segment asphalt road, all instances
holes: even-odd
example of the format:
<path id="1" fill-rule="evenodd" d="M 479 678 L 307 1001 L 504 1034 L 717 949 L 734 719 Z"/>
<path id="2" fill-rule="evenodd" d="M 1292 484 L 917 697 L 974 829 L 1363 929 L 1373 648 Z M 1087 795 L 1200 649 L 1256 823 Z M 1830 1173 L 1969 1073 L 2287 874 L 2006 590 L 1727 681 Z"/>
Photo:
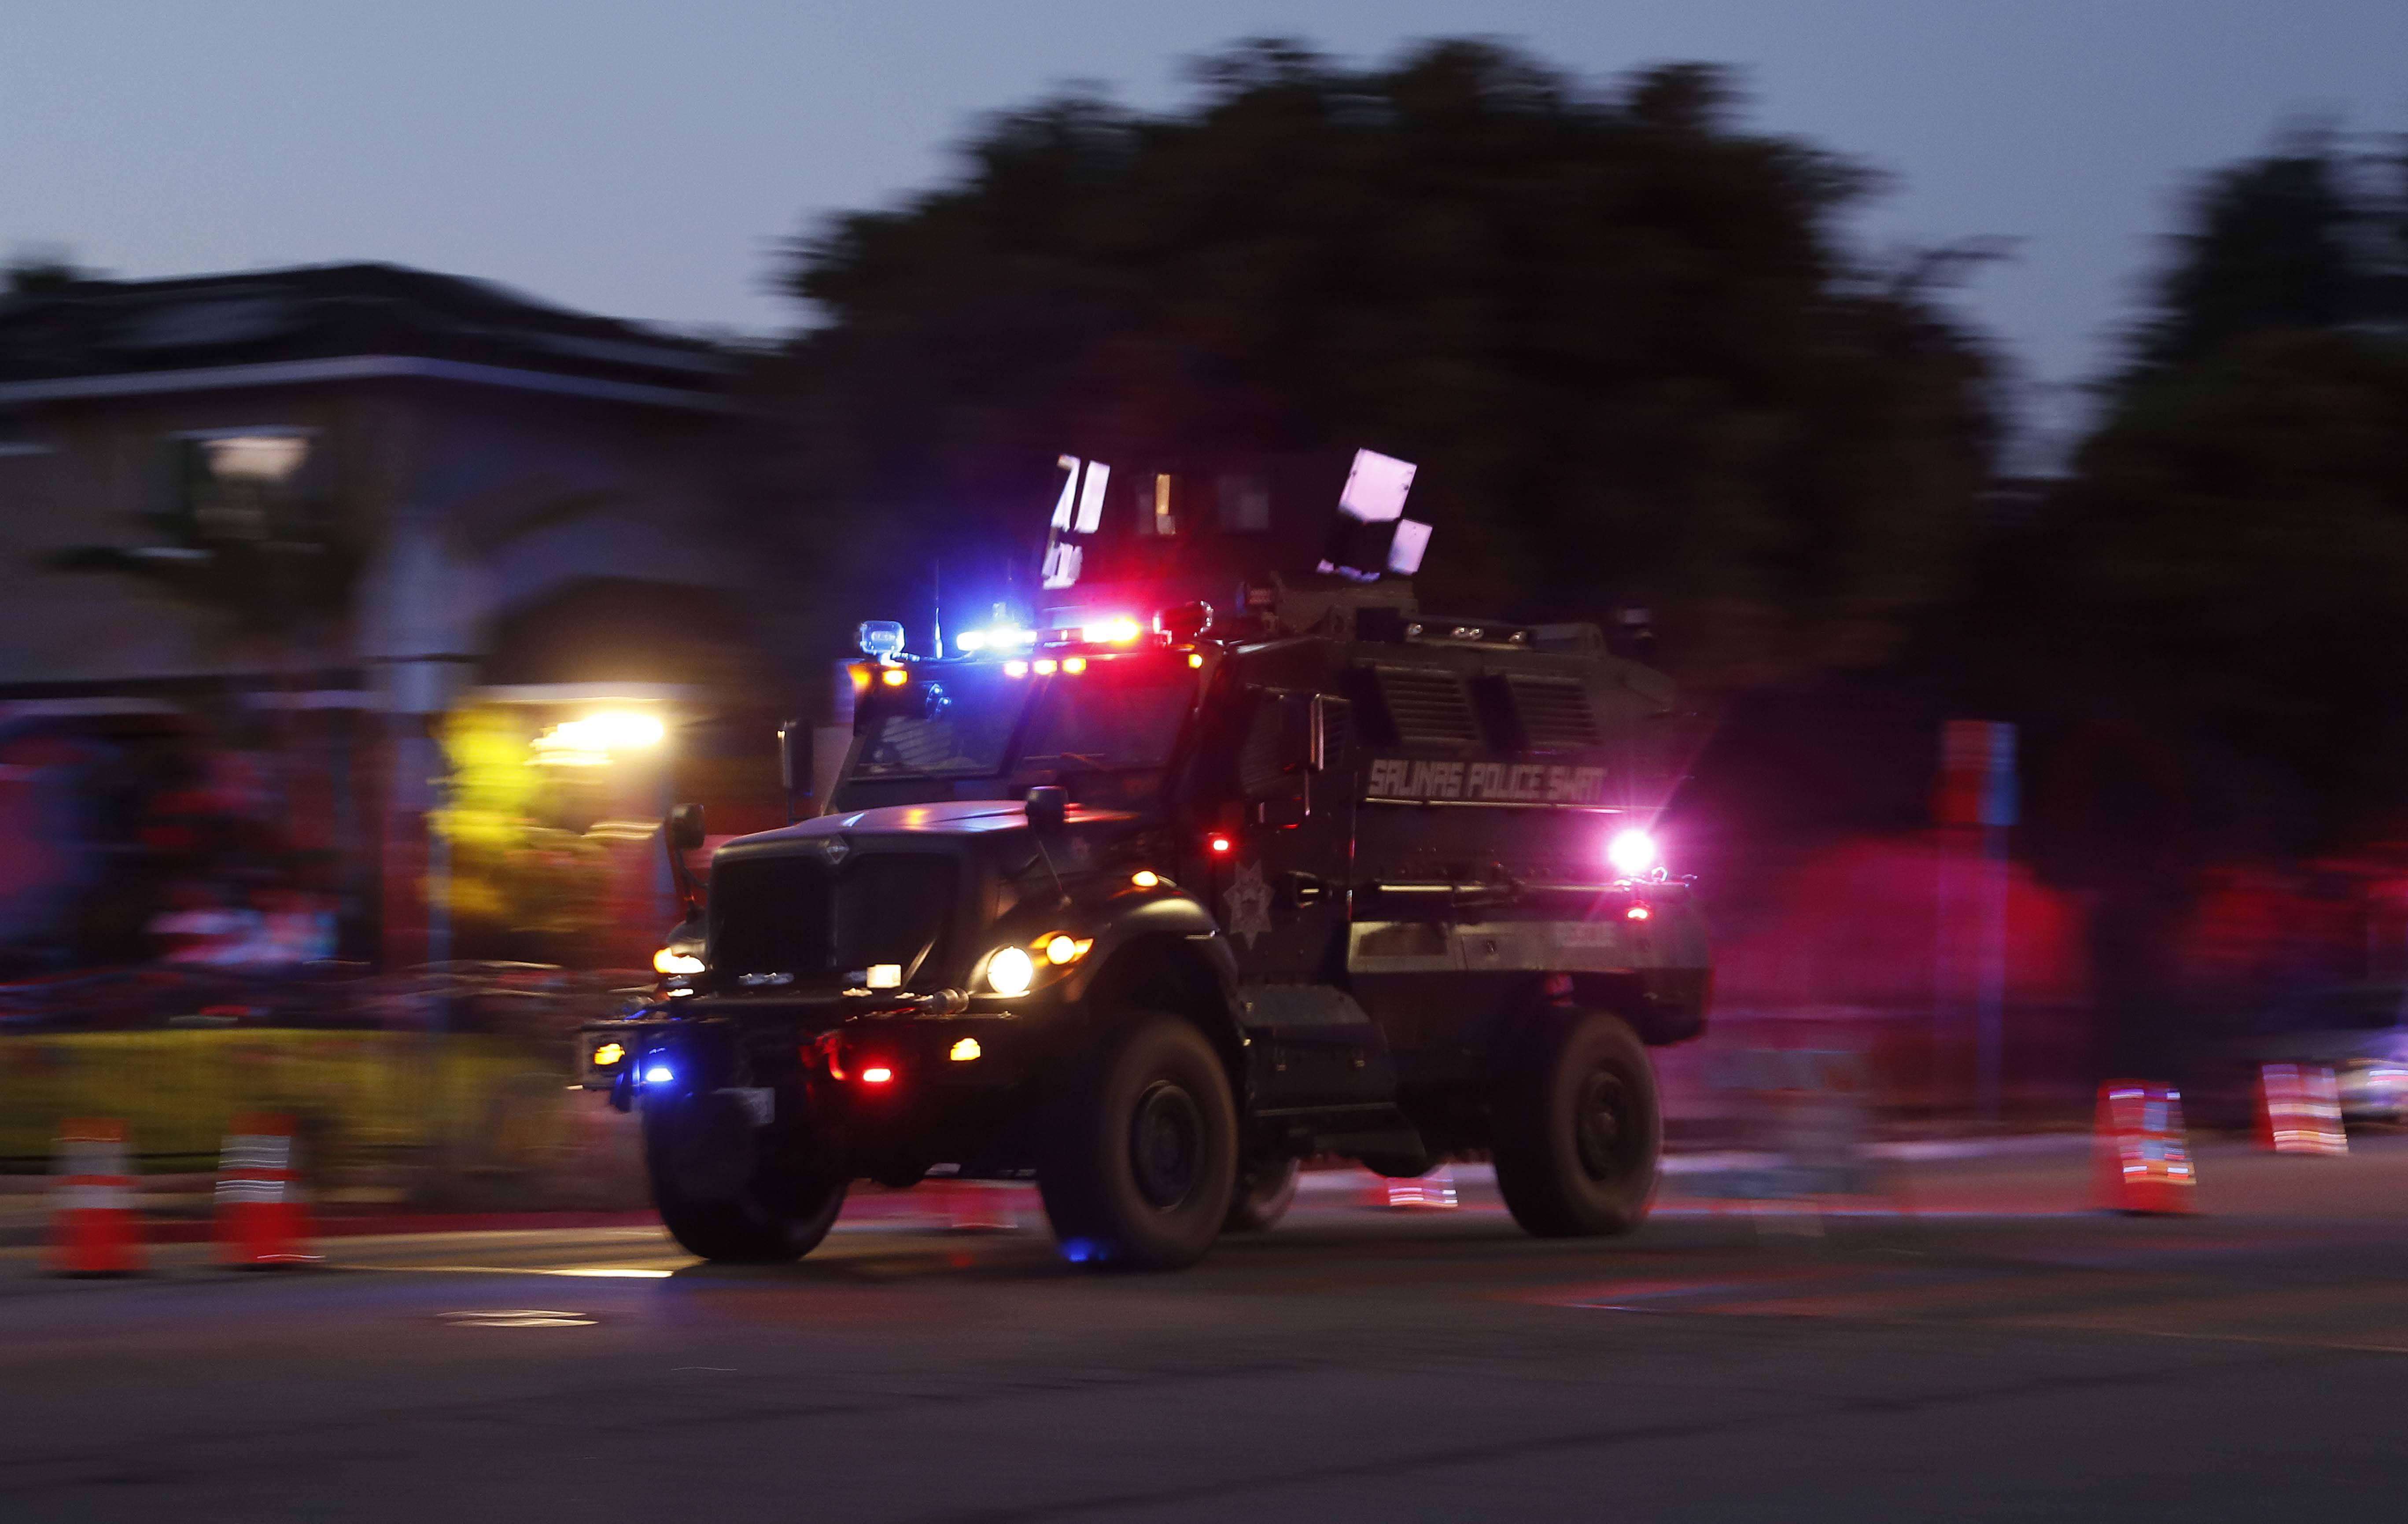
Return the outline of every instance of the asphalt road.
<path id="1" fill-rule="evenodd" d="M 151 1276 L 105 1284 L 44 1277 L 31 1251 L 0 1250 L 0 1520 L 1315 1520 L 2305 1519 L 2390 1516 L 2408 1476 L 2408 1141 L 2377 1139 L 2344 1160 L 2257 1158 L 2235 1147 L 2204 1152 L 2200 1218 L 2136 1220 L 2084 1212 L 2080 1156 L 1933 1164 L 1894 1176 L 1890 1202 L 1853 1215 L 1766 1218 L 1677 1197 L 1632 1239 L 1570 1244 L 1529 1241 L 1476 1189 L 1455 1211 L 1375 1210 L 1326 1192 L 1268 1236 L 1229 1241 L 1192 1273 L 1104 1277 L 1062 1265 L 1039 1226 L 981 1233 L 903 1220 L 854 1225 L 794 1269 L 707 1268 L 645 1228 L 332 1240 L 325 1268 L 273 1275 L 210 1270 L 198 1247 L 164 1251 Z"/>

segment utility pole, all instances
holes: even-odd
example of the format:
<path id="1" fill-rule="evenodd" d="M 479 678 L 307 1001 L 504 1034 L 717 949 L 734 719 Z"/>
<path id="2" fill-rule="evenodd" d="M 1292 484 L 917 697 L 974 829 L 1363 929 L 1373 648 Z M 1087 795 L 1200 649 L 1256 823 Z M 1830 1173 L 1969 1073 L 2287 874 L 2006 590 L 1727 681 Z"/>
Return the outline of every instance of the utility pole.
<path id="1" fill-rule="evenodd" d="M 2007 922 L 2010 878 L 2009 832 L 2017 818 L 2016 727 L 2007 722 L 1952 719 L 1943 723 L 1942 774 L 1935 794 L 1935 816 L 1943 832 L 1936 932 L 1935 1075 L 1945 1061 L 1949 1007 L 1970 1008 L 1974 1039 L 1974 1099 L 1976 1115 L 1985 1125 L 1997 1126 L 2002 1114 L 2003 1022 L 2007 972 Z M 1961 956 L 1947 955 L 1952 943 Z"/>

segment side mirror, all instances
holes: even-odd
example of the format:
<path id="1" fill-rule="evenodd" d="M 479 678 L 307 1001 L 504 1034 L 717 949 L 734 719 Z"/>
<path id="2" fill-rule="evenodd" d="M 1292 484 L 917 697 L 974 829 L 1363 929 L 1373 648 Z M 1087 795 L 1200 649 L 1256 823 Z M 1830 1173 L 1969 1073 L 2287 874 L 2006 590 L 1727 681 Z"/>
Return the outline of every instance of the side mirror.
<path id="1" fill-rule="evenodd" d="M 663 837 L 672 882 L 681 908 L 683 921 L 691 922 L 697 919 L 703 907 L 702 893 L 686 862 L 684 854 L 702 846 L 705 838 L 703 807 L 696 804 L 681 804 L 673 807 L 663 819 Z"/>
<path id="2" fill-rule="evenodd" d="M 1058 836 L 1066 831 L 1068 800 L 1067 790 L 1058 786 L 1039 786 L 1029 789 L 1025 801 L 1025 813 L 1031 833 L 1039 837 Z"/>
<path id="3" fill-rule="evenodd" d="M 669 811 L 665 822 L 665 830 L 669 847 L 678 852 L 690 851 L 701 847 L 706 836 L 703 806 L 696 804 L 681 804 Z"/>
<path id="4" fill-rule="evenodd" d="M 813 789 L 811 728 L 799 719 L 788 719 L 781 724 L 778 733 L 781 782 L 785 800 L 788 823 L 792 824 L 796 817 L 795 802 L 797 796 L 810 797 Z"/>

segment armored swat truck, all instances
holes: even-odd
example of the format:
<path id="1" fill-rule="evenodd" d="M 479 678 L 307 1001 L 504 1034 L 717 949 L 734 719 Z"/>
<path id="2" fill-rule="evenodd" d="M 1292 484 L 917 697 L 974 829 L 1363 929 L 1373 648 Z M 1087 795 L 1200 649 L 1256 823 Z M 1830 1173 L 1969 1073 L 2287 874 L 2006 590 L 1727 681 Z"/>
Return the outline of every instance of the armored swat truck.
<path id="1" fill-rule="evenodd" d="M 1226 1230 L 1267 1227 L 1287 1205 L 1300 1160 L 1340 1155 L 1395 1177 L 1485 1151 L 1514 1218 L 1539 1235 L 1625 1233 L 1648 1211 L 1661 1133 L 1650 1048 L 1700 1033 L 1710 974 L 1706 933 L 1688 885 L 1657 863 L 1646 831 L 1667 790 L 1670 682 L 1582 626 L 1534 627 L 1420 614 L 1408 583 L 1257 588 L 1234 618 L 1197 605 L 1006 638 L 961 659 L 908 659 L 896 626 L 865 626 L 852 742 L 822 815 L 724 845 L 713 857 L 700 943 L 664 949 L 675 976 L 642 1013 L 583 1030 L 583 1082 L 640 1111 L 658 1210 L 680 1244 L 708 1260 L 792 1260 L 823 1239 L 854 1179 L 904 1188 L 937 1171 L 974 1178 L 1034 1178 L 1066 1255 L 1083 1263 L 1159 1268 L 1193 1262 Z"/>

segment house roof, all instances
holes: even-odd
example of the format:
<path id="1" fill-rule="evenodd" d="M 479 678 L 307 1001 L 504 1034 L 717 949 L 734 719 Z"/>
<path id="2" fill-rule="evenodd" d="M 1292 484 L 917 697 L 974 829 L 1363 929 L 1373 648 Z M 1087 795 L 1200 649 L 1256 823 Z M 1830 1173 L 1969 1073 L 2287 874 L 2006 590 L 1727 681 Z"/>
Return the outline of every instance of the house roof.
<path id="1" fill-rule="evenodd" d="M 380 263 L 353 263 L 143 281 L 76 280 L 0 298 L 0 400 L 178 389 L 175 377 L 189 376 L 193 385 L 270 384 L 392 374 L 495 381 L 510 376 L 564 381 L 546 390 L 588 391 L 639 401 L 726 392 L 736 367 L 732 356 L 711 344 L 632 323 L 549 306 L 490 282 Z"/>

